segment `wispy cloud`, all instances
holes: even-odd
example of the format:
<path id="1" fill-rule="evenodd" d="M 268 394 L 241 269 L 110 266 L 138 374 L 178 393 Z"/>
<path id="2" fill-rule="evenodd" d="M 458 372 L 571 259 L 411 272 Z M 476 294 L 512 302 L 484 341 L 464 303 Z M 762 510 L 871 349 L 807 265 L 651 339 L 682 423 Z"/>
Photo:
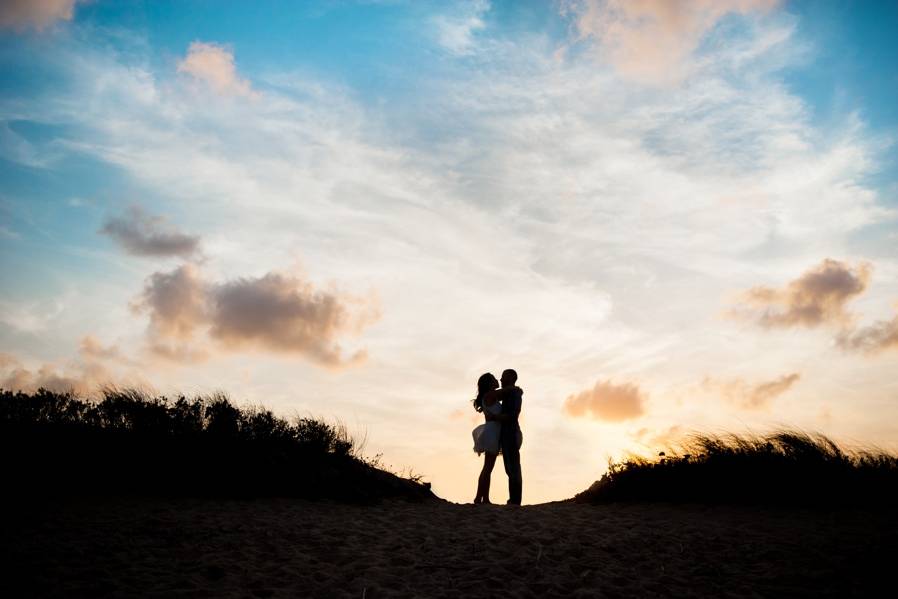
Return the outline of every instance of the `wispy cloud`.
<path id="1" fill-rule="evenodd" d="M 789 390 L 800 380 L 801 374 L 796 372 L 782 375 L 772 380 L 752 383 L 740 378 L 724 380 L 708 377 L 703 380 L 702 387 L 705 391 L 722 396 L 726 400 L 742 408 L 753 410 L 767 408 L 772 400 Z"/>
<path id="2" fill-rule="evenodd" d="M 51 162 L 51 157 L 41 155 L 28 140 L 23 137 L 12 130 L 6 121 L 0 124 L 0 157 L 13 162 L 36 168 L 46 168 Z"/>
<path id="3" fill-rule="evenodd" d="M 642 82 L 657 84 L 679 81 L 688 71 L 688 60 L 705 36 L 722 18 L 731 13 L 744 14 L 769 11 L 779 0 L 569 0 L 562 3 L 564 12 L 572 13 L 579 38 L 594 41 L 599 48 L 602 57 L 611 63 L 624 76 Z"/>
<path id="4" fill-rule="evenodd" d="M 898 349 L 898 315 L 890 320 L 882 320 L 870 325 L 842 332 L 837 338 L 837 343 L 845 349 L 865 352 L 872 355 L 891 349 Z"/>
<path id="5" fill-rule="evenodd" d="M 679 442 L 683 441 L 686 434 L 686 429 L 680 425 L 672 425 L 672 426 L 659 430 L 648 427 L 641 428 L 630 435 L 639 443 L 655 450 L 663 448 L 670 448 Z"/>
<path id="6" fill-rule="evenodd" d="M 491 9 L 488 0 L 471 0 L 466 2 L 452 5 L 454 13 L 441 15 L 434 17 L 434 24 L 436 28 L 438 44 L 453 54 L 462 55 L 472 54 L 476 45 L 475 36 L 477 32 L 484 29 L 486 25 L 482 16 Z"/>
<path id="7" fill-rule="evenodd" d="M 115 360 L 122 359 L 122 353 L 118 346 L 114 345 L 104 346 L 98 338 L 92 335 L 87 335 L 82 338 L 79 349 L 79 353 L 87 358 L 98 360 Z"/>
<path id="8" fill-rule="evenodd" d="M 748 318 L 767 328 L 785 328 L 797 326 L 812 327 L 827 324 L 846 326 L 854 319 L 846 310 L 846 304 L 866 290 L 870 277 L 870 264 L 862 263 L 854 266 L 832 259 L 825 259 L 822 263 L 808 271 L 782 288 L 761 286 L 752 288 L 743 294 L 741 304 L 731 313 L 738 317 Z"/>
<path id="9" fill-rule="evenodd" d="M 63 312 L 65 308 L 65 298 L 58 297 L 47 301 L 36 301 L 14 302 L 0 299 L 0 321 L 17 330 L 30 333 L 38 333 L 50 329 L 57 319 Z"/>
<path id="10" fill-rule="evenodd" d="M 162 217 L 150 215 L 137 205 L 132 205 L 124 214 L 107 219 L 100 231 L 120 244 L 128 253 L 139 256 L 165 257 L 174 256 L 185 258 L 193 257 L 199 250 L 199 236 L 188 235 L 177 230 L 166 222 Z"/>
<path id="11" fill-rule="evenodd" d="M 637 418 L 645 414 L 645 395 L 636 384 L 629 383 L 617 384 L 608 380 L 597 382 L 593 388 L 567 397 L 564 402 L 563 409 L 566 414 L 573 417 L 585 417 L 612 422 L 617 422 Z"/>
<path id="12" fill-rule="evenodd" d="M 248 81 L 238 75 L 234 61 L 233 51 L 222 45 L 197 41 L 190 43 L 187 54 L 178 64 L 178 71 L 188 74 L 196 80 L 208 86 L 219 94 L 252 97 L 257 95 Z"/>
<path id="13" fill-rule="evenodd" d="M 59 20 L 71 20 L 74 15 L 74 8 L 78 0 L 3 0 L 0 4 L 0 27 L 6 27 L 18 30 L 33 29 L 40 31 Z"/>

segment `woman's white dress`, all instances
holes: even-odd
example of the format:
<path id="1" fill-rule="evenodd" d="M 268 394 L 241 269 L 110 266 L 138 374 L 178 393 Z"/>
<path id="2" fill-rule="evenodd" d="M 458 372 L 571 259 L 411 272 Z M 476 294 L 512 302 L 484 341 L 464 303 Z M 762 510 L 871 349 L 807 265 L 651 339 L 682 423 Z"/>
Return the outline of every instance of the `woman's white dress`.
<path id="1" fill-rule="evenodd" d="M 488 453 L 499 453 L 499 443 L 500 439 L 501 423 L 497 421 L 488 421 L 476 427 L 472 432 L 474 443 L 474 450 L 477 454 Z M 497 415 L 501 413 L 501 406 L 499 402 L 496 402 L 491 405 L 483 407 L 483 413 L 488 414 Z"/>
<path id="2" fill-rule="evenodd" d="M 492 453 L 496 454 L 500 453 L 500 441 L 501 423 L 498 421 L 488 421 L 476 427 L 472 432 L 474 443 L 474 450 L 477 454 L 488 453 Z M 499 401 L 489 406 L 483 406 L 484 414 L 499 415 L 502 409 Z M 520 431 L 518 431 L 518 446 L 520 447 L 522 443 L 522 436 Z"/>

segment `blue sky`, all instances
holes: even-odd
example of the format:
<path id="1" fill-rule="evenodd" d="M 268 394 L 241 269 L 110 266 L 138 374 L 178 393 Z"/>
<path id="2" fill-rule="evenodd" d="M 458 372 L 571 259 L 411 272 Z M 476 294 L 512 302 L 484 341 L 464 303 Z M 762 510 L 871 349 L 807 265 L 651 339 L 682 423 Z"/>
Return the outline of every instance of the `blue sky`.
<path id="1" fill-rule="evenodd" d="M 568 0 L 553 2 L 134 2 L 45 0 L 5 5 L 0 12 L 0 211 L 0 384 L 11 387 L 68 386 L 87 393 L 104 383 L 142 384 L 164 392 L 227 389 L 240 401 L 261 402 L 285 414 L 299 412 L 339 418 L 366 433 L 372 450 L 430 477 L 438 493 L 455 500 L 467 499 L 478 467 L 467 438 L 478 417 L 465 404 L 480 373 L 515 366 L 525 389 L 525 473 L 532 501 L 563 498 L 599 476 L 608 458 L 650 449 L 693 429 L 755 430 L 784 423 L 822 431 L 849 442 L 895 444 L 898 389 L 892 375 L 898 350 L 898 208 L 897 7 L 893 2 L 690 1 L 671 6 L 660 1 Z"/>

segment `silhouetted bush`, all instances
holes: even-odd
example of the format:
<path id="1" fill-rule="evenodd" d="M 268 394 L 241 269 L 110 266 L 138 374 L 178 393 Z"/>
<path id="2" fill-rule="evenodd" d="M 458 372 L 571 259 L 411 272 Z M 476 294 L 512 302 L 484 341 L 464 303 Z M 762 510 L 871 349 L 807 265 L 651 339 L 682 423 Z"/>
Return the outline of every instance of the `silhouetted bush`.
<path id="1" fill-rule="evenodd" d="M 360 456 L 345 428 L 310 418 L 300 418 L 290 422 L 261 407 L 237 408 L 222 394 L 189 398 L 180 395 L 174 400 L 133 389 L 106 389 L 99 401 L 86 400 L 67 393 L 56 393 L 41 389 L 34 393 L 0 391 L 0 443 L 6 468 L 6 488 L 17 494 L 45 493 L 68 494 L 146 493 L 170 495 L 217 495 L 245 497 L 267 495 L 280 495 L 364 502 L 395 496 L 418 500 L 433 497 L 428 486 L 382 470 Z"/>
<path id="2" fill-rule="evenodd" d="M 585 491 L 575 496 L 574 501 L 597 503 L 621 501 L 648 501 L 814 505 L 898 505 L 898 456 L 876 451 L 845 451 L 825 436 L 792 431 L 781 431 L 767 436 L 711 435 L 695 435 L 687 439 L 675 452 L 662 452 L 654 459 L 632 457 L 621 463 L 611 463 L 607 474 Z"/>

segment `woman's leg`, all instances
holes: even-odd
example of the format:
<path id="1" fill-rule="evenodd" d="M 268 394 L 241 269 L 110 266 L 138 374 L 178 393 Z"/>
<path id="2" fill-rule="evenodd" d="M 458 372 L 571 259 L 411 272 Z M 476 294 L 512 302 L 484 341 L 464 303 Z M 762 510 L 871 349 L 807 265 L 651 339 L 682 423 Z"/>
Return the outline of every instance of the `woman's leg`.
<path id="1" fill-rule="evenodd" d="M 478 480 L 477 498 L 475 498 L 475 503 L 491 503 L 489 499 L 489 494 L 491 478 L 491 474 L 497 458 L 497 454 L 493 453 L 485 453 L 484 464 Z"/>

